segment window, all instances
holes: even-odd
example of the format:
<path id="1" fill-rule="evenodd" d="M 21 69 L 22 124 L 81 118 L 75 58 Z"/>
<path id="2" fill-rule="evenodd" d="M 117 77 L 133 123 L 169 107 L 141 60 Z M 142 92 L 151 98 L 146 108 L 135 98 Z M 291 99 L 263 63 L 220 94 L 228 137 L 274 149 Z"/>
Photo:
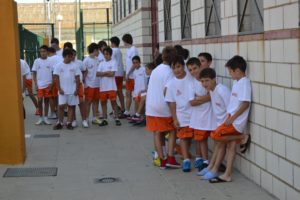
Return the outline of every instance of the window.
<path id="1" fill-rule="evenodd" d="M 128 12 L 130 15 L 131 11 L 131 0 L 128 0 Z"/>
<path id="2" fill-rule="evenodd" d="M 135 0 L 135 10 L 139 9 L 138 8 L 138 0 Z"/>
<path id="3" fill-rule="evenodd" d="M 171 40 L 172 38 L 172 34 L 171 29 L 172 31 L 171 24 L 171 0 L 164 0 L 164 19 L 165 35 L 165 40 Z"/>
<path id="4" fill-rule="evenodd" d="M 221 35 L 221 28 L 220 13 L 221 9 L 220 8 L 221 0 L 205 0 L 205 30 L 206 36 L 216 36 Z"/>
<path id="5" fill-rule="evenodd" d="M 180 1 L 181 11 L 181 31 L 182 39 L 186 39 L 191 38 L 191 13 L 190 4 L 190 0 L 182 0 Z"/>
<path id="6" fill-rule="evenodd" d="M 253 33 L 262 32 L 263 30 L 263 1 L 261 0 L 239 0 L 238 3 L 238 23 L 239 21 L 238 27 L 238 31 L 242 33 Z"/>
<path id="7" fill-rule="evenodd" d="M 123 12 L 125 18 L 126 16 L 126 0 L 123 0 L 123 7 L 124 11 Z"/>
<path id="8" fill-rule="evenodd" d="M 120 12 L 120 21 L 122 18 L 122 0 L 120 0 L 119 4 L 120 2 L 120 10 L 119 8 Z"/>

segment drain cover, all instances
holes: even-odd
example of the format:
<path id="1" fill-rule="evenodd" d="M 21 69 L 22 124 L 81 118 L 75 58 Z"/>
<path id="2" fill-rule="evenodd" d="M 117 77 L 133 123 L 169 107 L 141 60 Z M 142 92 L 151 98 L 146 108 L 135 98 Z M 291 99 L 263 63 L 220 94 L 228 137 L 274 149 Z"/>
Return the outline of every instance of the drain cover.
<path id="1" fill-rule="evenodd" d="M 119 178 L 111 177 L 106 177 L 102 178 L 96 179 L 95 183 L 111 183 L 118 182 L 121 180 Z"/>
<path id="2" fill-rule="evenodd" d="M 38 177 L 53 176 L 57 176 L 57 172 L 58 168 L 54 167 L 45 167 L 41 168 L 8 168 L 4 174 L 3 177 Z"/>
<path id="3" fill-rule="evenodd" d="M 58 134 L 38 134 L 33 136 L 35 137 L 33 138 L 56 138 L 61 136 Z"/>

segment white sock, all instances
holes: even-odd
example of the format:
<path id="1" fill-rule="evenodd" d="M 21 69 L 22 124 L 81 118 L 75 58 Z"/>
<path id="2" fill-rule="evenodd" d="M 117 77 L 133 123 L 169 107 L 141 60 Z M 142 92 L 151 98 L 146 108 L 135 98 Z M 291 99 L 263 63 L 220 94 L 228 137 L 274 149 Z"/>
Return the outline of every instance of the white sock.
<path id="1" fill-rule="evenodd" d="M 126 110 L 124 113 L 125 115 L 129 115 L 130 114 L 129 111 Z"/>
<path id="2" fill-rule="evenodd" d="M 195 159 L 196 161 L 202 159 L 202 157 L 198 156 L 197 155 Z"/>
<path id="3" fill-rule="evenodd" d="M 190 159 L 184 159 L 183 162 L 190 161 Z"/>
<path id="4" fill-rule="evenodd" d="M 209 164 L 209 161 L 208 160 L 204 160 L 203 164 L 204 163 Z"/>
<path id="5" fill-rule="evenodd" d="M 140 117 L 140 114 L 139 113 L 135 113 L 136 116 L 139 117 Z"/>

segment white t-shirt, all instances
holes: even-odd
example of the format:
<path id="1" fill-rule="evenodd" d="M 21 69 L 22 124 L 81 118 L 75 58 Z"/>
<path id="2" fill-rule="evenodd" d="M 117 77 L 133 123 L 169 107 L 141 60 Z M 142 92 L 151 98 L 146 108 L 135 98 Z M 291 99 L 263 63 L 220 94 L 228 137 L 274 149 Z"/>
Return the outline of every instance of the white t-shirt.
<path id="1" fill-rule="evenodd" d="M 197 106 L 192 106 L 192 112 L 190 122 L 190 127 L 199 130 L 205 130 L 209 131 L 210 130 L 214 130 L 216 126 L 216 121 L 214 117 L 212 109 L 211 102 L 207 102 Z M 190 86 L 189 91 L 189 101 L 193 100 L 196 98 L 194 97 L 204 96 L 208 94 L 207 90 L 202 86 L 201 82 L 193 78 L 192 83 Z"/>
<path id="2" fill-rule="evenodd" d="M 81 72 L 86 71 L 86 68 L 81 60 L 75 59 L 73 62 L 79 69 L 81 71 L 80 76 L 80 82 L 82 82 L 83 78 L 83 73 Z"/>
<path id="3" fill-rule="evenodd" d="M 115 72 L 115 76 L 119 77 L 123 77 L 124 75 L 124 67 L 123 63 L 121 50 L 118 48 L 112 48 L 113 52 L 112 55 L 112 59 L 115 60 L 115 61 L 117 65 L 117 69 L 118 69 L 116 73 Z"/>
<path id="4" fill-rule="evenodd" d="M 227 110 L 226 110 L 229 103 L 230 95 L 231 94 L 229 88 L 222 84 L 217 84 L 214 90 L 210 92 L 212 108 L 214 115 L 216 119 L 216 128 L 225 122 L 225 121 L 227 117 Z"/>
<path id="5" fill-rule="evenodd" d="M 64 94 L 69 95 L 74 94 L 74 93 L 76 90 L 76 76 L 80 76 L 81 72 L 79 68 L 72 62 L 68 64 L 67 64 L 63 62 L 58 64 L 57 64 L 53 73 L 54 75 L 58 75 L 61 89 L 64 91 Z"/>
<path id="6" fill-rule="evenodd" d="M 250 81 L 247 77 L 243 77 L 238 81 L 234 80 L 229 103 L 229 104 L 227 108 L 227 114 L 228 112 L 231 116 L 233 115 L 237 112 L 241 105 L 243 101 L 250 102 L 251 102 L 251 85 Z M 238 132 L 243 133 L 247 123 L 250 109 L 250 105 L 233 123 L 234 128 L 238 131 Z"/>
<path id="7" fill-rule="evenodd" d="M 191 113 L 192 111 L 191 106 L 189 102 L 189 88 L 192 83 L 192 79 L 187 75 L 182 79 L 178 79 L 175 77 L 170 81 L 169 81 L 167 85 L 167 89 L 165 99 L 165 101 L 170 102 L 175 102 L 176 104 L 176 114 L 180 127 L 184 127 L 189 126 L 190 122 Z"/>
<path id="8" fill-rule="evenodd" d="M 145 68 L 144 66 L 140 66 L 140 68 L 133 71 L 134 85 L 133 97 L 137 97 L 140 91 L 145 90 L 146 88 L 146 75 Z"/>
<path id="9" fill-rule="evenodd" d="M 43 89 L 48 87 L 53 81 L 52 77 L 53 65 L 52 67 L 51 62 L 48 58 L 46 59 L 37 58 L 34 62 L 32 69 L 32 71 L 36 72 L 36 76 L 38 89 Z"/>
<path id="10" fill-rule="evenodd" d="M 117 91 L 116 81 L 114 76 L 112 77 L 100 77 L 100 90 L 101 92 L 110 91 Z M 115 61 L 111 59 L 110 61 L 104 61 L 100 63 L 98 68 L 97 71 L 98 72 L 107 72 L 111 71 L 116 72 L 117 70 L 116 62 Z"/>
<path id="11" fill-rule="evenodd" d="M 164 92 L 167 84 L 174 76 L 172 71 L 169 65 L 164 64 L 160 64 L 152 71 L 149 82 L 148 86 L 146 102 L 146 115 L 148 116 L 161 117 L 171 117 L 171 113 L 167 103 L 164 98 Z"/>
<path id="12" fill-rule="evenodd" d="M 99 79 L 100 78 L 96 77 L 96 73 L 98 68 L 99 62 L 98 58 L 93 58 L 89 56 L 85 58 L 83 62 L 84 66 L 85 69 L 86 67 L 87 75 L 85 81 L 85 85 L 86 87 L 95 88 L 99 88 Z"/>
<path id="13" fill-rule="evenodd" d="M 60 50 L 56 50 L 56 55 L 62 58 L 63 60 L 63 49 L 58 49 Z"/>
<path id="14" fill-rule="evenodd" d="M 63 57 L 58 55 L 54 55 L 47 58 L 50 60 L 52 68 L 53 68 L 53 72 L 54 70 L 54 66 L 56 66 L 58 64 L 63 62 Z"/>
<path id="15" fill-rule="evenodd" d="M 21 70 L 24 68 L 26 72 L 25 76 L 26 74 L 26 80 L 31 80 L 32 78 L 30 68 L 26 61 L 22 59 L 20 59 L 21 66 Z"/>
<path id="16" fill-rule="evenodd" d="M 137 55 L 138 55 L 138 52 L 135 46 L 131 46 L 131 47 L 126 49 L 126 74 L 127 76 L 131 68 L 133 63 L 132 62 L 132 58 Z M 133 79 L 133 75 L 131 73 L 129 76 L 129 79 Z"/>
<path id="17" fill-rule="evenodd" d="M 105 59 L 103 54 L 100 50 L 99 52 L 98 59 L 100 63 L 104 61 L 105 61 Z"/>

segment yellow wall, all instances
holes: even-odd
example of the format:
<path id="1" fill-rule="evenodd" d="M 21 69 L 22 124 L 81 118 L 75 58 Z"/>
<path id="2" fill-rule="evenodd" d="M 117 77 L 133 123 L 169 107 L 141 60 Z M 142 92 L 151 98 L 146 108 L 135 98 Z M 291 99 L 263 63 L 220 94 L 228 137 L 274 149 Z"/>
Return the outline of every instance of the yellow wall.
<path id="1" fill-rule="evenodd" d="M 22 164 L 25 160 L 25 148 L 24 129 L 22 103 L 20 77 L 20 69 L 19 40 L 17 24 L 17 10 L 16 3 L 11 0 L 0 0 L 0 36 L 1 40 L 0 47 L 0 76 L 1 74 L 0 83 L 0 95 L 1 93 L 0 103 L 0 164 Z"/>

